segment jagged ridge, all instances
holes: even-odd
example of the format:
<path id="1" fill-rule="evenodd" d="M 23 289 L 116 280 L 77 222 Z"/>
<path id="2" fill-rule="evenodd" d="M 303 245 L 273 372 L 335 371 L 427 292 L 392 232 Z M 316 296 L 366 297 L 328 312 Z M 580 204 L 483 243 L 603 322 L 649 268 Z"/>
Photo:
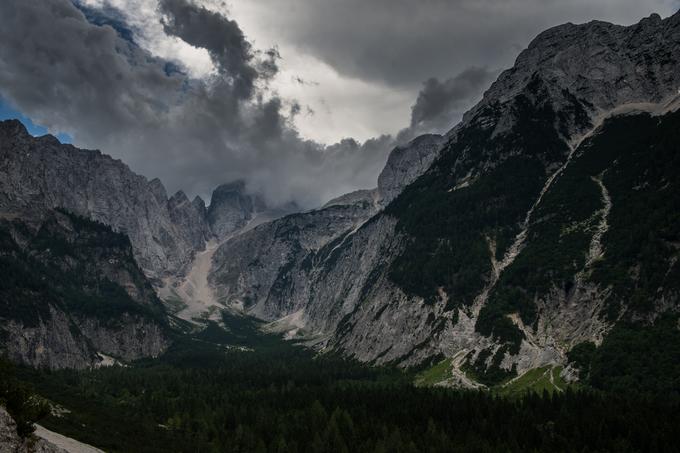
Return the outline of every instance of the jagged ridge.
<path id="1" fill-rule="evenodd" d="M 484 95 L 484 99 L 448 134 L 435 163 L 380 213 L 329 243 L 332 259 L 307 261 L 308 268 L 293 266 L 279 286 L 258 284 L 258 274 L 246 266 L 213 276 L 226 294 L 233 294 L 228 282 L 250 276 L 239 292 L 254 291 L 257 313 L 267 319 L 293 317 L 319 345 L 335 348 L 366 361 L 413 364 L 438 354 L 466 359 L 455 361 L 462 367 L 475 368 L 482 380 L 487 370 L 499 370 L 492 380 L 542 364 L 566 362 L 564 347 L 586 338 L 598 340 L 612 323 L 601 312 L 608 285 L 583 287 L 574 302 L 581 308 L 575 311 L 547 295 L 535 301 L 536 293 L 522 284 L 523 297 L 518 297 L 506 280 L 514 274 L 539 243 L 536 230 L 547 218 L 568 218 L 568 212 L 545 211 L 572 172 L 572 158 L 581 157 L 594 142 L 582 139 L 597 129 L 605 116 L 636 109 L 661 110 L 675 104 L 680 84 L 680 13 L 664 20 L 655 15 L 629 28 L 595 21 L 584 25 L 567 24 L 541 33 Z M 587 261 L 593 241 L 599 250 L 590 265 L 607 258 L 607 240 L 614 228 L 609 219 L 603 224 L 603 210 L 614 212 L 618 204 L 607 180 L 618 176 L 607 173 L 582 173 L 584 194 L 578 209 L 589 221 L 571 233 L 580 237 L 562 256 L 566 260 Z M 577 331 L 540 327 L 571 312 L 570 325 L 583 324 Z M 253 253 L 252 267 L 269 251 L 231 248 L 232 257 Z M 583 266 L 566 271 L 566 281 L 582 278 Z M 607 187 L 612 205 L 608 207 L 601 186 Z M 550 274 L 549 284 L 562 285 L 556 275 Z M 540 307 L 553 303 L 551 315 Z M 559 236 L 546 244 L 560 244 Z M 627 295 L 621 302 L 627 306 L 631 301 Z M 559 259 L 560 252 L 547 257 Z M 552 266 L 545 259 L 540 266 Z"/>

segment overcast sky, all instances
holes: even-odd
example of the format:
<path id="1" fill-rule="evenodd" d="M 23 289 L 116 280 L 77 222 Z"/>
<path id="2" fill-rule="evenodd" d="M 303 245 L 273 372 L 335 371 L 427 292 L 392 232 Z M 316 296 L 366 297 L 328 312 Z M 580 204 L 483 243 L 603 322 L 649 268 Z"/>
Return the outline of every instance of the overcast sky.
<path id="1" fill-rule="evenodd" d="M 566 22 L 581 23 L 595 18 L 628 25 L 656 11 L 664 17 L 676 11 L 680 4 L 670 0 L 228 0 L 4 0 L 0 1 L 0 94 L 5 110 L 12 108 L 53 132 L 67 133 L 78 146 L 102 149 L 148 177 L 160 177 L 171 192 L 180 189 L 205 196 L 217 184 L 243 177 L 251 189 L 261 191 L 274 203 L 292 200 L 311 207 L 348 190 L 372 187 L 398 132 L 404 138 L 422 132 L 446 132 L 477 99 L 501 70 L 510 66 L 518 54 L 540 30 Z"/>

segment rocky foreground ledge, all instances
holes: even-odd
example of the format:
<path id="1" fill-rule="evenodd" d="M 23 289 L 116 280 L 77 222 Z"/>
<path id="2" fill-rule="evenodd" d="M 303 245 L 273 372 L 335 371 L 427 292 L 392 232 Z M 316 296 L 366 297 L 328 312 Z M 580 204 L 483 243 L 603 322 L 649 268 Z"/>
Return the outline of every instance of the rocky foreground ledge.
<path id="1" fill-rule="evenodd" d="M 37 424 L 35 434 L 26 438 L 20 437 L 17 431 L 17 425 L 15 421 L 11 416 L 4 408 L 0 407 L 0 453 L 103 453 L 101 450 L 54 432 L 50 431 Z"/>

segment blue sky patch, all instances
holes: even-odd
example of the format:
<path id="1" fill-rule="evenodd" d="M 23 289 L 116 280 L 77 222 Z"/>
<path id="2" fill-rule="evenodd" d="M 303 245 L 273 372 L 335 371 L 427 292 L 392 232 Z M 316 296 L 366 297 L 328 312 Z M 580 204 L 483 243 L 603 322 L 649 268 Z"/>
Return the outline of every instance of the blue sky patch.
<path id="1" fill-rule="evenodd" d="M 49 133 L 45 127 L 35 124 L 32 120 L 15 109 L 1 98 L 0 99 L 0 120 L 13 119 L 17 119 L 21 121 L 32 136 L 41 136 Z M 71 143 L 72 139 L 68 134 L 60 133 L 55 135 L 61 143 Z"/>
<path id="2" fill-rule="evenodd" d="M 135 44 L 133 31 L 129 28 L 118 11 L 110 6 L 106 6 L 101 9 L 90 8 L 76 1 L 74 4 L 84 15 L 88 22 L 98 26 L 102 26 L 107 25 L 111 27 L 116 31 L 120 38 L 130 43 Z"/>

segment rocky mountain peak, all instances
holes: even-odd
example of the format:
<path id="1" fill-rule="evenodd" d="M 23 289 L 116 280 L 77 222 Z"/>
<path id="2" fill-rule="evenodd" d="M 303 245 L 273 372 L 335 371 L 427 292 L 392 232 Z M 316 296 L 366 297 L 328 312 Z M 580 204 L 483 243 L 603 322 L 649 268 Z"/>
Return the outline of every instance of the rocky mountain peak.
<path id="1" fill-rule="evenodd" d="M 662 20 L 661 16 L 657 13 L 652 13 L 649 17 L 645 18 L 644 18 L 638 23 L 641 25 L 649 25 L 653 26 L 661 22 Z"/>
<path id="2" fill-rule="evenodd" d="M 378 179 L 378 191 L 382 204 L 386 205 L 396 197 L 403 189 L 426 171 L 437 156 L 445 138 L 435 134 L 426 134 L 413 139 L 410 143 L 396 147 L 390 154 L 386 164 Z"/>
<path id="3" fill-rule="evenodd" d="M 464 116 L 464 123 L 468 123 L 489 108 L 504 109 L 533 83 L 540 81 L 546 89 L 543 95 L 556 111 L 573 108 L 575 103 L 580 103 L 590 119 L 594 120 L 600 115 L 622 105 L 640 103 L 657 103 L 677 95 L 680 84 L 680 45 L 680 13 L 665 19 L 653 15 L 631 26 L 616 25 L 600 21 L 594 21 L 578 25 L 570 23 L 557 26 L 540 33 L 518 57 L 513 67 L 503 72 L 484 95 L 483 100 Z M 571 124 L 566 134 L 578 133 L 579 126 Z M 510 125 L 506 122 L 501 129 L 506 130 Z"/>
<path id="4" fill-rule="evenodd" d="M 333 206 L 348 206 L 362 204 L 373 205 L 378 197 L 377 191 L 375 190 L 359 190 L 342 195 L 331 200 L 324 204 L 321 209 Z"/>
<path id="5" fill-rule="evenodd" d="M 37 138 L 40 140 L 44 143 L 53 146 L 58 146 L 62 144 L 60 140 L 58 138 L 51 134 L 46 134 L 39 137 Z"/>
<path id="6" fill-rule="evenodd" d="M 246 191 L 246 185 L 244 180 L 237 180 L 226 183 L 224 183 L 214 189 L 213 196 L 219 196 L 220 194 L 224 194 L 234 192 L 242 193 Z"/>
<path id="7" fill-rule="evenodd" d="M 30 135 L 25 127 L 22 122 L 16 119 L 10 119 L 6 120 L 0 121 L 0 133 L 3 137 L 19 137 L 23 136 L 25 137 Z"/>
<path id="8" fill-rule="evenodd" d="M 185 193 L 182 190 L 178 190 L 168 201 L 168 202 L 171 208 L 174 207 L 178 206 L 185 203 L 189 203 L 189 199 Z"/>
<path id="9" fill-rule="evenodd" d="M 207 213 L 205 202 L 201 197 L 197 195 L 192 201 L 192 205 L 198 210 L 202 212 Z"/>
<path id="10" fill-rule="evenodd" d="M 248 193 L 244 181 L 240 180 L 220 185 L 213 191 L 210 204 L 207 209 L 207 221 L 211 231 L 218 239 L 223 239 L 233 232 L 243 227 L 254 217 L 256 213 L 263 211 L 267 208 L 266 204 L 261 196 Z"/>
<path id="11" fill-rule="evenodd" d="M 165 203 L 168 198 L 166 190 L 159 178 L 155 178 L 149 182 L 149 187 L 159 203 Z"/>
<path id="12" fill-rule="evenodd" d="M 103 223 L 118 231 L 128 234 L 133 245 L 136 259 L 147 275 L 153 278 L 179 272 L 192 258 L 194 251 L 204 246 L 204 229 L 195 230 L 187 229 L 188 225 L 203 225 L 203 218 L 180 224 L 173 221 L 177 213 L 171 214 L 163 185 L 158 179 L 150 181 L 132 172 L 127 165 L 98 151 L 77 149 L 71 145 L 64 145 L 49 137 L 33 137 L 18 120 L 0 122 L 0 212 L 27 212 L 38 213 L 55 208 L 60 208 Z"/>

